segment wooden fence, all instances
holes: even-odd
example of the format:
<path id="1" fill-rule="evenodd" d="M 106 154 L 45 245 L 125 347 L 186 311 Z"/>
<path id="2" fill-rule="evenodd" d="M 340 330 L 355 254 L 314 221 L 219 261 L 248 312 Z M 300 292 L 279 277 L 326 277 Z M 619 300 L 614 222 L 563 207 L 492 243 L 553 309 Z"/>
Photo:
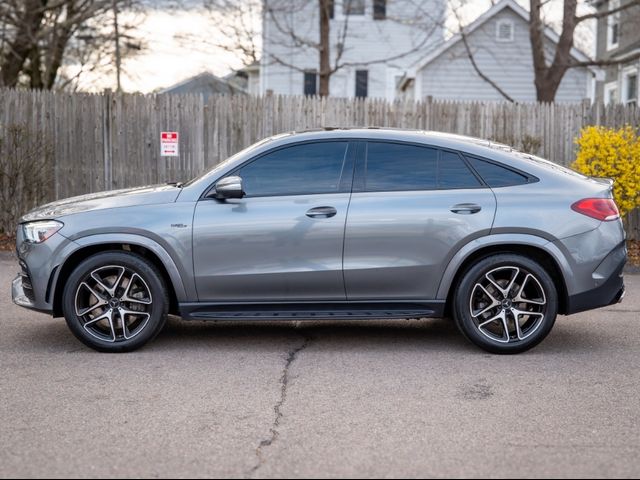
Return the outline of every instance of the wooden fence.
<path id="1" fill-rule="evenodd" d="M 170 181 L 186 180 L 260 139 L 277 133 L 321 127 L 370 126 L 409 128 L 457 133 L 495 140 L 544 157 L 564 165 L 571 164 L 575 155 L 574 140 L 583 126 L 597 124 L 617 127 L 627 124 L 640 125 L 640 108 L 622 105 L 558 104 L 431 101 L 393 103 L 374 99 L 346 99 L 282 96 L 251 97 L 247 96 L 211 96 L 206 103 L 200 95 L 77 94 L 0 89 L 0 125 L 18 124 L 26 126 L 36 136 L 49 139 L 53 142 L 52 185 L 51 198 L 61 198 L 89 192 Z M 178 131 L 180 135 L 180 157 L 160 157 L 160 131 Z M 638 235 L 638 214 L 631 221 L 635 226 L 633 234 Z"/>

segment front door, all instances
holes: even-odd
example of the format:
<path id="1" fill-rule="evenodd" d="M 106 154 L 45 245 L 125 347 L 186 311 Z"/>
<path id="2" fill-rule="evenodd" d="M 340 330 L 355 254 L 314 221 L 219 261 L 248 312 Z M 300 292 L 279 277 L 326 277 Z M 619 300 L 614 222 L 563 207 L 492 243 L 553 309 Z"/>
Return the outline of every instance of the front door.
<path id="1" fill-rule="evenodd" d="M 212 199 L 202 200 L 196 206 L 193 231 L 195 280 L 200 301 L 219 302 L 249 301 L 258 302 L 345 300 L 342 266 L 344 231 L 353 173 L 354 145 L 342 140 L 298 144 L 277 149 L 249 161 L 229 175 L 238 175 L 243 179 L 244 198 L 221 201 Z"/>

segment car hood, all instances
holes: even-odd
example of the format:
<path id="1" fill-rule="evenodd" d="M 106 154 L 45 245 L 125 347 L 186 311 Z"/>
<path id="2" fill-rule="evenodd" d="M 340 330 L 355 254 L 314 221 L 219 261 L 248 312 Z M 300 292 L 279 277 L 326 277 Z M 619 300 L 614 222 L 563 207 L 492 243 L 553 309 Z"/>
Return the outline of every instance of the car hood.
<path id="1" fill-rule="evenodd" d="M 170 185 L 157 185 L 101 192 L 68 198 L 43 205 L 27 213 L 20 219 L 20 223 L 37 220 L 54 219 L 68 215 L 96 210 L 151 204 L 173 203 L 181 192 L 181 188 Z"/>

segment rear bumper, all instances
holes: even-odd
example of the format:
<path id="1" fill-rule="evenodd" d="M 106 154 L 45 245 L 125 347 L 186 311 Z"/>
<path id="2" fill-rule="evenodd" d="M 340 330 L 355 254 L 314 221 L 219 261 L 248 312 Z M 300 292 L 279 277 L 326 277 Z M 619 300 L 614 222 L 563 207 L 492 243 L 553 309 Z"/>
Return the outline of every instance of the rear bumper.
<path id="1" fill-rule="evenodd" d="M 574 295 L 570 295 L 567 300 L 567 308 L 566 314 L 571 314 L 602 307 L 618 303 L 623 299 L 625 291 L 623 272 L 624 265 L 626 262 L 626 254 L 623 260 L 619 262 L 609 277 L 601 284 L 596 288 Z"/>

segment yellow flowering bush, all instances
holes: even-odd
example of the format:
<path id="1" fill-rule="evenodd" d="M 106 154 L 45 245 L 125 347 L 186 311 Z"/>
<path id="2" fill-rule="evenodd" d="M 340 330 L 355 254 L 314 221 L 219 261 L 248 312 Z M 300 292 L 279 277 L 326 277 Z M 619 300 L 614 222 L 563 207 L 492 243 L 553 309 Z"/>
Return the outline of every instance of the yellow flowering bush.
<path id="1" fill-rule="evenodd" d="M 640 205 L 640 138 L 631 126 L 615 129 L 599 126 L 589 126 L 582 129 L 580 136 L 575 140 L 578 147 L 577 158 L 571 167 L 586 175 L 597 177 L 609 177 L 615 179 L 614 188 L 614 197 L 622 216 Z"/>

